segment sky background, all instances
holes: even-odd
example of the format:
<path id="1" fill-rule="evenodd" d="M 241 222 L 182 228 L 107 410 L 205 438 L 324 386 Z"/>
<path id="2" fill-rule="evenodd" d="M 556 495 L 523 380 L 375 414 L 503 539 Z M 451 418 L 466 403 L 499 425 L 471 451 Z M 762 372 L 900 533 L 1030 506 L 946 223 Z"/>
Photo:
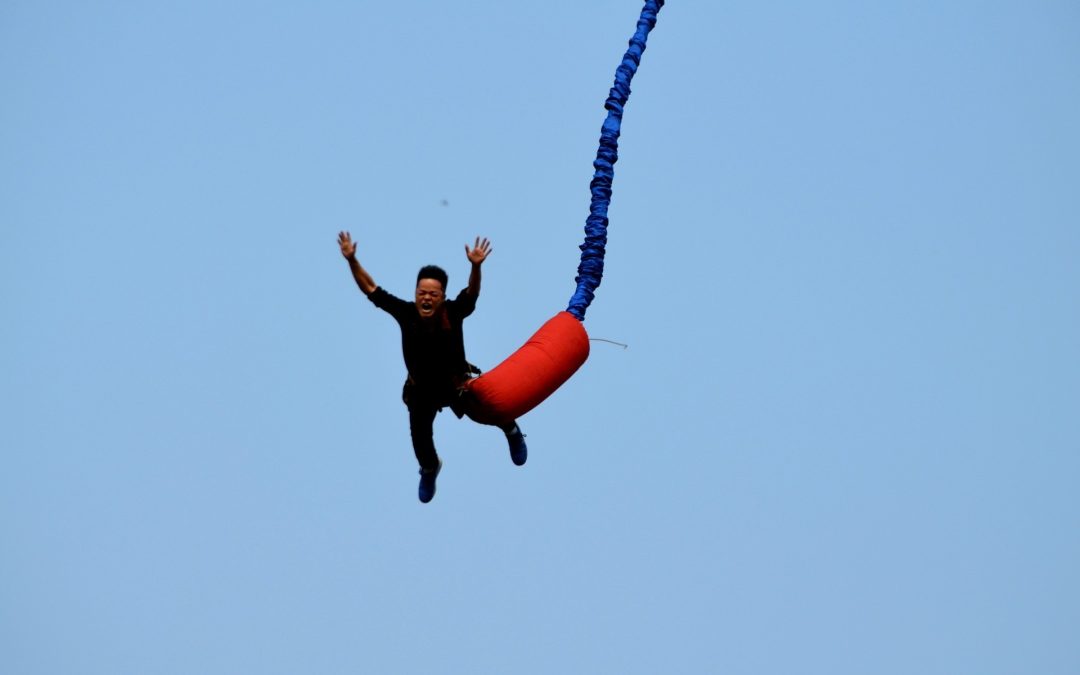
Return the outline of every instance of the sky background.
<path id="1" fill-rule="evenodd" d="M 513 467 L 500 432 L 441 414 L 435 438 L 445 463 L 434 502 L 421 506 L 401 389 L 404 373 L 396 324 L 358 293 L 334 239 L 349 228 L 375 281 L 408 298 L 420 264 L 443 264 L 455 291 L 467 282 L 463 244 L 482 234 L 493 241 L 478 309 L 465 325 L 469 360 L 489 370 L 570 299 L 605 97 L 642 5 L 638 0 L 315 2 L 6 2 L 0 6 L 0 673 L 15 675 L 382 673 L 1074 674 L 1080 671 L 1080 271 L 1080 7 L 1054 0 L 795 3 L 672 1 L 661 11 L 627 108 L 615 180 L 606 275 L 584 325 L 599 341 L 579 374 L 521 422 L 531 449 L 527 466 Z"/>

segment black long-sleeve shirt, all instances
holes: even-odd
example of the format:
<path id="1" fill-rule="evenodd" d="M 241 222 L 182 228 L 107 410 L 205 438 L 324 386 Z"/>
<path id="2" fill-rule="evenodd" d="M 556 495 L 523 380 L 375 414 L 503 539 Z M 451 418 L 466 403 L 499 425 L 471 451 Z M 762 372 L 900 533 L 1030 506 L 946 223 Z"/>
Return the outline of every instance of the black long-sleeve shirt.
<path id="1" fill-rule="evenodd" d="M 415 303 L 394 296 L 378 286 L 368 297 L 373 304 L 393 316 L 401 328 L 403 358 L 408 372 L 415 386 L 440 397 L 454 391 L 468 373 L 469 366 L 465 356 L 463 333 L 463 321 L 475 310 L 476 298 L 464 288 L 454 300 L 446 300 L 436 316 L 426 321 L 420 317 Z"/>

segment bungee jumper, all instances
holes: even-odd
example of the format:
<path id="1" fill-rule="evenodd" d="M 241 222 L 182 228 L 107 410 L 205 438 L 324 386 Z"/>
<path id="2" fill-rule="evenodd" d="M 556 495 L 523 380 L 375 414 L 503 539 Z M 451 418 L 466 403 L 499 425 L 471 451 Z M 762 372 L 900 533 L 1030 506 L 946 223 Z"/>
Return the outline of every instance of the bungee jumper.
<path id="1" fill-rule="evenodd" d="M 448 275 L 441 267 L 427 264 L 418 271 L 413 303 L 396 297 L 379 286 L 356 258 L 356 246 L 349 232 L 343 231 L 338 234 L 339 247 L 359 288 L 375 306 L 390 314 L 397 322 L 401 331 L 403 355 L 408 374 L 401 396 L 409 412 L 410 431 L 415 455 L 420 467 L 419 500 L 424 503 L 430 502 L 435 493 L 436 479 L 443 465 L 433 443 L 433 425 L 436 415 L 446 406 L 461 418 L 472 399 L 464 395 L 463 385 L 479 370 L 465 359 L 463 322 L 475 309 L 481 286 L 481 266 L 492 252 L 489 239 L 477 237 L 473 247 L 465 246 L 466 256 L 472 266 L 467 285 L 452 301 L 446 297 Z M 527 461 L 527 449 L 523 434 L 513 419 L 491 424 L 502 429 L 508 441 L 512 461 L 519 466 Z"/>
<path id="2" fill-rule="evenodd" d="M 553 316 L 519 349 L 488 373 L 482 374 L 465 359 L 462 322 L 474 311 L 480 288 L 481 266 L 491 252 L 489 240 L 477 238 L 473 247 L 465 247 L 471 270 L 468 285 L 452 300 L 446 300 L 447 275 L 440 267 L 424 266 L 418 274 L 414 303 L 396 298 L 378 286 L 355 258 L 356 248 L 348 232 L 339 233 L 338 242 L 359 288 L 372 302 L 395 318 L 401 328 L 403 353 L 408 373 L 402 397 L 409 411 L 413 447 L 420 467 L 419 500 L 427 504 L 435 495 L 435 482 L 442 465 L 432 439 L 433 420 L 441 409 L 448 406 L 459 417 L 467 416 L 479 423 L 499 427 L 506 435 L 512 461 L 519 466 L 526 462 L 527 448 L 517 420 L 552 394 L 585 362 L 589 353 L 589 339 L 582 322 L 602 278 L 612 184 L 624 109 L 630 94 L 630 85 L 664 0 L 645 0 L 634 34 L 618 68 L 605 107 L 608 112 L 602 128 L 590 189 L 591 198 L 575 289 L 566 310 Z"/>

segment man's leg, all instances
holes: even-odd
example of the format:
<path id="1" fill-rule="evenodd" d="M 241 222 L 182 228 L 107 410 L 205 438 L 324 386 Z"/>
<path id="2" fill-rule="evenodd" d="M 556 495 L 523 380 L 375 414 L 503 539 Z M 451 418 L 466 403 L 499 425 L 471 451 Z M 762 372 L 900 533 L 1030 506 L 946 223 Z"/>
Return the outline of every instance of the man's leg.
<path id="1" fill-rule="evenodd" d="M 525 465 L 527 458 L 527 447 L 524 439 L 525 435 L 518 426 L 515 420 L 507 424 L 498 425 L 503 431 L 506 436 L 508 441 L 511 458 L 514 464 L 518 466 Z"/>
<path id="2" fill-rule="evenodd" d="M 439 408 L 419 405 L 409 405 L 410 419 L 410 431 L 417 460 L 420 465 L 420 479 L 418 489 L 418 498 L 423 503 L 429 503 L 433 498 L 436 491 L 436 480 L 441 469 L 442 464 L 436 452 L 433 441 L 433 422 Z"/>
<path id="3" fill-rule="evenodd" d="M 466 414 L 477 423 L 496 427 L 501 429 L 507 437 L 511 458 L 514 464 L 520 466 L 525 464 L 527 459 L 527 447 L 524 440 L 525 436 L 517 425 L 516 420 L 505 423 L 497 423 L 486 421 L 486 417 L 482 414 L 476 414 L 476 402 L 470 392 L 465 392 L 463 396 L 459 396 L 450 406 L 459 418 Z"/>
<path id="4" fill-rule="evenodd" d="M 436 471 L 440 462 L 433 441 L 433 423 L 437 413 L 437 408 L 421 405 L 409 405 L 409 411 L 410 431 L 415 455 L 421 469 L 426 472 Z"/>

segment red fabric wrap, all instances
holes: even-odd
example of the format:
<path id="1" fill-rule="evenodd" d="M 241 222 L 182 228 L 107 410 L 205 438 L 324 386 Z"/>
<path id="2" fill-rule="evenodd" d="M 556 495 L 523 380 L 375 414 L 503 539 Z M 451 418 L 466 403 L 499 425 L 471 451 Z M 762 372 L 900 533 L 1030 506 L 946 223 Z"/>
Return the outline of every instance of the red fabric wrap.
<path id="1" fill-rule="evenodd" d="M 590 344 L 582 322 L 564 310 L 551 318 L 520 348 L 492 370 L 469 382 L 466 387 L 475 400 L 467 414 L 476 421 L 489 424 L 500 424 L 514 420 L 530 411 L 560 387 L 587 360 Z"/>

